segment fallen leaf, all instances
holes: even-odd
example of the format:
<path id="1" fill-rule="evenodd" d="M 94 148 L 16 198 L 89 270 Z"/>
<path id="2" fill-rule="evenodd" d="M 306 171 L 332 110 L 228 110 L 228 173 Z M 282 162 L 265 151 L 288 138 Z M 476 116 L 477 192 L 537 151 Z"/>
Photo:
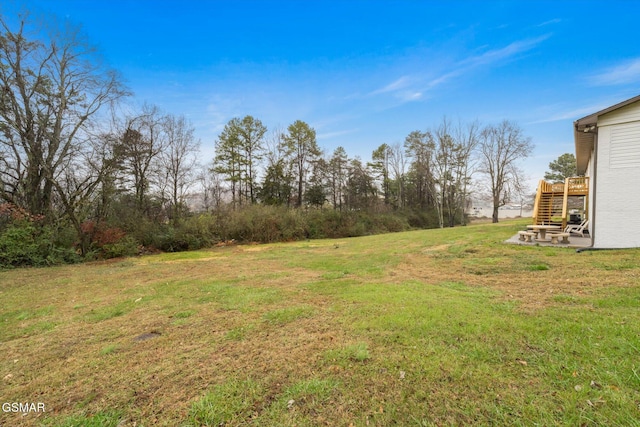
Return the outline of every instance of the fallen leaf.
<path id="1" fill-rule="evenodd" d="M 519 360 L 518 358 L 517 362 L 524 366 L 526 366 L 529 364 L 524 360 Z"/>
<path id="2" fill-rule="evenodd" d="M 580 385 L 576 385 L 574 388 L 575 390 L 579 392 L 580 391 L 582 390 L 582 386 Z"/>

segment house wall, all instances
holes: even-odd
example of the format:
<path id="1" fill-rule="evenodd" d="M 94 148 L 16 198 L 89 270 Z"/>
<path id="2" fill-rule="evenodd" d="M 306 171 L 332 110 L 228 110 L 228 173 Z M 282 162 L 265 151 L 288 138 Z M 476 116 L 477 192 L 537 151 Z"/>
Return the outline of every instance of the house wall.
<path id="1" fill-rule="evenodd" d="M 589 232 L 591 233 L 593 223 L 592 220 L 594 212 L 593 205 L 595 187 L 594 172 L 594 153 L 592 150 L 589 160 L 585 176 L 589 177 L 589 184 L 588 197 L 586 202 L 587 204 L 587 217 L 590 221 Z M 595 146 L 597 148 L 597 140 Z"/>
<path id="2" fill-rule="evenodd" d="M 635 102 L 624 107 L 620 108 L 602 116 L 598 117 L 598 127 L 603 126 L 627 123 L 632 122 L 636 122 L 640 121 L 640 102 Z"/>
<path id="3" fill-rule="evenodd" d="M 596 198 L 594 223 L 594 247 L 615 248 L 640 247 L 640 101 L 607 114 L 598 119 L 598 133 L 596 146 L 597 154 Z"/>

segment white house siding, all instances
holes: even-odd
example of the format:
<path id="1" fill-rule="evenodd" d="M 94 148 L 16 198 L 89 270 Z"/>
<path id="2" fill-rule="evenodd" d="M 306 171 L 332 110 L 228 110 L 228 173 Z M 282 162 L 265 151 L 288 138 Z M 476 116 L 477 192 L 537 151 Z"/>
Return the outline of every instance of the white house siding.
<path id="1" fill-rule="evenodd" d="M 605 115 L 598 120 L 596 189 L 595 203 L 594 247 L 617 248 L 640 247 L 640 103 L 635 103 L 630 106 L 622 108 Z M 630 117 L 636 117 L 638 121 L 630 122 Z"/>
<path id="2" fill-rule="evenodd" d="M 640 121 L 640 101 L 639 101 L 620 108 L 611 112 L 598 117 L 598 121 L 597 123 L 598 127 Z"/>
<path id="3" fill-rule="evenodd" d="M 589 158 L 588 165 L 586 171 L 585 176 L 589 177 L 588 199 L 587 206 L 588 212 L 586 217 L 590 219 L 591 225 L 587 229 L 591 230 L 593 222 L 591 220 L 593 217 L 594 212 L 593 210 L 594 190 L 594 153 L 592 152 Z"/>

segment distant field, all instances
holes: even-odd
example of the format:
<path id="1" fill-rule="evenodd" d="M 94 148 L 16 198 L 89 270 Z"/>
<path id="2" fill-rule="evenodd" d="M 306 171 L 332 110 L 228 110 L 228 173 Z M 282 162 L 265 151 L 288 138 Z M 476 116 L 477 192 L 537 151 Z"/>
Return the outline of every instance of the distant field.
<path id="1" fill-rule="evenodd" d="M 291 426 L 582 425 L 640 426 L 640 250 L 577 252 L 567 248 L 506 245 L 501 243 L 524 225 L 527 219 L 438 230 L 418 231 L 358 238 L 277 244 L 222 247 L 204 251 L 159 255 L 45 269 L 25 269 L 0 272 L 0 403 L 43 403 L 45 410 L 22 415 L 3 404 L 0 425 L 91 426 L 179 426 L 222 425 Z"/>

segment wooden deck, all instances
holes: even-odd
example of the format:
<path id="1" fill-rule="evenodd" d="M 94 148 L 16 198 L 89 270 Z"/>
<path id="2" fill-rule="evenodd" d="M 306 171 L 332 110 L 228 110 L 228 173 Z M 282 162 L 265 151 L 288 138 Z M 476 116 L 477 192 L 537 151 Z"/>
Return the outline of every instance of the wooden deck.
<path id="1" fill-rule="evenodd" d="M 533 214 L 534 224 L 554 224 L 561 225 L 563 229 L 567 225 L 568 205 L 569 197 L 585 197 L 585 213 L 587 212 L 589 188 L 589 177 L 570 177 L 565 180 L 565 183 L 549 183 L 543 180 L 539 182 L 538 188 L 534 205 Z"/>

